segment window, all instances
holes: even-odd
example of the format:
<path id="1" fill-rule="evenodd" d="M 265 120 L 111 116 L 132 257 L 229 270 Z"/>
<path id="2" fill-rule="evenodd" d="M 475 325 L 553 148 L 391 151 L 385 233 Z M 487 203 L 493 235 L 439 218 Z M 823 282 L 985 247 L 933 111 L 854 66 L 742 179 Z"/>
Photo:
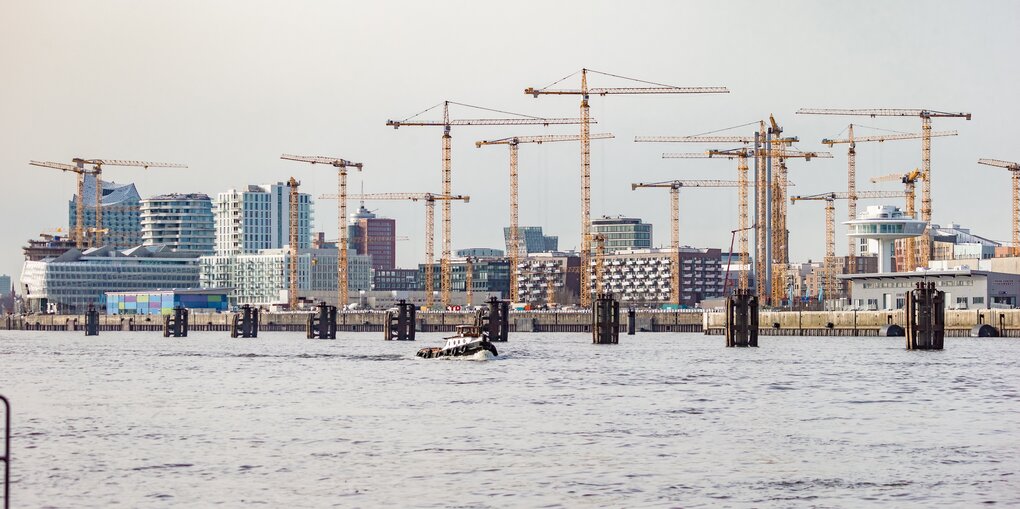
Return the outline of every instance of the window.
<path id="1" fill-rule="evenodd" d="M 984 304 L 984 297 L 973 297 L 972 302 L 974 304 Z"/>

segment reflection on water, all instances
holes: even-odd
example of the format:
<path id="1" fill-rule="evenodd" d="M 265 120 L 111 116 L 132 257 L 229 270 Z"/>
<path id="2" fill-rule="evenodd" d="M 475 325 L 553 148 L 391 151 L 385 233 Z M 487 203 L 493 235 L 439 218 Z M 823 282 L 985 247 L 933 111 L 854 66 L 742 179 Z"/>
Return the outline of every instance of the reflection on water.
<path id="1" fill-rule="evenodd" d="M 336 341 L 306 340 L 298 333 L 267 333 L 255 340 L 231 339 L 223 332 L 194 333 L 187 339 L 166 339 L 155 333 L 104 333 L 98 339 L 65 333 L 0 331 L 0 389 L 14 404 L 13 500 L 15 507 L 152 506 L 508 506 L 875 506 L 1020 504 L 1020 340 L 949 338 L 943 352 L 907 352 L 898 338 L 763 338 L 761 349 L 725 349 L 723 338 L 689 334 L 649 334 L 622 338 L 619 345 L 592 345 L 585 334 L 520 334 L 501 346 L 499 358 L 488 361 L 424 360 L 413 356 L 419 347 L 440 343 L 441 334 L 422 334 L 417 342 L 383 342 L 380 334 L 348 334 Z"/>

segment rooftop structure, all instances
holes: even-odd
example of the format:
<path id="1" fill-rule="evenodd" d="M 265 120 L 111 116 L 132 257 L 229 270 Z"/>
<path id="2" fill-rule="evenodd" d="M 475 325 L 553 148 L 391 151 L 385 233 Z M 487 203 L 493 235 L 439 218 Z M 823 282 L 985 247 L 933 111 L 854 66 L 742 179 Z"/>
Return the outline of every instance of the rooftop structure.
<path id="1" fill-rule="evenodd" d="M 620 250 L 647 249 L 652 248 L 653 232 L 652 224 L 644 223 L 640 218 L 631 218 L 620 216 L 615 217 L 603 216 L 591 221 L 592 234 L 601 234 L 605 236 L 605 249 L 608 254 Z"/>
<path id="2" fill-rule="evenodd" d="M 869 206 L 859 214 L 857 219 L 843 223 L 848 225 L 848 236 L 854 238 L 863 238 L 877 241 L 877 266 L 878 272 L 891 272 L 893 265 L 893 256 L 895 252 L 895 240 L 920 236 L 925 230 L 926 222 L 905 215 L 898 207 L 890 205 Z"/>

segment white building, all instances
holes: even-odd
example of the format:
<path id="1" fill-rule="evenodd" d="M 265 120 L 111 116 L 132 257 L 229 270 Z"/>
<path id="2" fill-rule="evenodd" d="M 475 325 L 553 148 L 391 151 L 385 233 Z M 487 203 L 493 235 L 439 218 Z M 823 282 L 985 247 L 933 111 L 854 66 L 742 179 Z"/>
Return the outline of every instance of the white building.
<path id="1" fill-rule="evenodd" d="M 867 239 L 872 242 L 872 252 L 876 254 L 878 258 L 877 272 L 882 273 L 890 272 L 893 266 L 895 253 L 895 240 L 919 236 L 923 233 L 927 223 L 905 215 L 898 207 L 890 205 L 879 205 L 869 206 L 852 221 L 847 221 L 849 237 Z"/>
<path id="2" fill-rule="evenodd" d="M 84 313 L 91 303 L 101 310 L 106 306 L 106 292 L 123 291 L 196 288 L 199 283 L 199 258 L 192 253 L 175 252 L 164 246 L 140 246 L 129 250 L 119 251 L 107 246 L 82 251 L 71 249 L 59 256 L 38 260 L 28 260 L 24 262 L 21 278 L 21 291 L 30 311 L 54 311 L 58 313 Z"/>
<path id="3" fill-rule="evenodd" d="M 288 302 L 289 280 L 289 249 L 269 249 L 251 254 L 201 256 L 201 286 L 205 288 L 228 287 L 233 289 L 229 297 L 232 305 L 250 304 L 264 306 L 278 305 Z M 338 251 L 334 249 L 300 249 L 298 255 L 298 279 L 299 299 L 320 300 L 335 303 L 337 296 L 337 273 Z M 369 290 L 371 286 L 371 257 L 353 253 L 348 250 L 348 287 L 354 302 L 360 290 Z"/>
<path id="4" fill-rule="evenodd" d="M 275 184 L 257 185 L 250 185 L 241 190 L 232 189 L 217 195 L 215 211 L 216 223 L 216 233 L 215 254 L 225 256 L 239 254 L 251 254 L 266 249 L 278 249 L 288 245 L 290 232 L 289 223 L 289 189 L 286 183 L 280 182 Z M 312 215 L 312 207 L 311 196 L 306 193 L 299 193 L 299 249 L 309 249 Z"/>
<path id="5" fill-rule="evenodd" d="M 151 197 L 141 201 L 141 217 L 142 241 L 144 245 L 156 245 L 161 244 L 179 251 L 189 251 L 207 255 L 214 252 L 215 226 L 211 199 L 206 194 L 168 194 Z"/>

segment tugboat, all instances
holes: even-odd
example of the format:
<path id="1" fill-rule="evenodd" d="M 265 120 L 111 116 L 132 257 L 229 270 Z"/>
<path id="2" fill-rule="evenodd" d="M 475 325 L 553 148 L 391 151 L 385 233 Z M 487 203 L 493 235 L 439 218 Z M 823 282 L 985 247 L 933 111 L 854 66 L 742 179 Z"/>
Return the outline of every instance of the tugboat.
<path id="1" fill-rule="evenodd" d="M 471 357 L 482 351 L 497 357 L 497 350 L 481 327 L 476 325 L 457 325 L 456 330 L 456 335 L 447 338 L 444 347 L 426 347 L 418 351 L 416 355 L 423 358 L 456 357 Z"/>

